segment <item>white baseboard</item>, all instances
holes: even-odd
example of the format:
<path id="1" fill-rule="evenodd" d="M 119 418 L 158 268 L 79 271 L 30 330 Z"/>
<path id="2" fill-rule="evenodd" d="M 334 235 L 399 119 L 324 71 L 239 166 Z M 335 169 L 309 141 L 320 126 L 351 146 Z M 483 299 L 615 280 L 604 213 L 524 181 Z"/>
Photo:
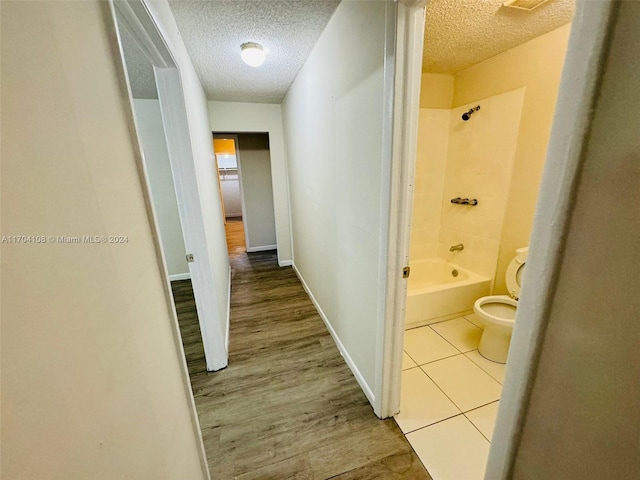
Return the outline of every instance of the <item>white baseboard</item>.
<path id="1" fill-rule="evenodd" d="M 277 245 L 268 245 L 264 246 L 252 247 L 247 248 L 247 252 L 249 253 L 258 252 L 264 251 L 275 250 L 277 249 Z"/>
<path id="2" fill-rule="evenodd" d="M 342 343 L 340 339 L 330 323 L 327 317 L 320 306 L 300 273 L 294 263 L 292 265 L 295 272 L 323 321 L 345 361 L 349 367 L 371 405 L 375 405 L 375 396 L 373 392 L 358 369 L 355 363 Z"/>
<path id="3" fill-rule="evenodd" d="M 185 280 L 191 279 L 191 276 L 189 272 L 185 273 L 172 275 L 169 275 L 169 279 L 170 281 Z"/>
<path id="4" fill-rule="evenodd" d="M 284 261 L 279 261 L 278 264 L 281 267 L 292 266 L 293 264 L 292 260 L 282 260 Z"/>
<path id="5" fill-rule="evenodd" d="M 226 335 L 225 344 L 226 354 L 228 358 L 229 346 L 230 322 L 230 318 L 231 292 L 231 278 L 232 272 L 231 267 L 229 264 L 228 277 L 228 289 L 227 302 L 226 325 Z"/>

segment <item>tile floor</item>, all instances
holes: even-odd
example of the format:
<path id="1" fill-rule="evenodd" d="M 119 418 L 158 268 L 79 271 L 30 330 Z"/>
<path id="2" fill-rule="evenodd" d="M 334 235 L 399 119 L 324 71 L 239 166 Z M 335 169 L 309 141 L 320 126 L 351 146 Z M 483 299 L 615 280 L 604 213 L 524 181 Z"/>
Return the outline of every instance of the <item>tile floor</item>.
<path id="1" fill-rule="evenodd" d="M 401 400 L 401 412 L 394 418 L 434 480 L 468 480 L 483 479 L 504 377 L 505 365 L 487 360 L 478 353 L 477 348 L 481 334 L 480 324 L 473 314 L 439 323 L 405 331 Z"/>

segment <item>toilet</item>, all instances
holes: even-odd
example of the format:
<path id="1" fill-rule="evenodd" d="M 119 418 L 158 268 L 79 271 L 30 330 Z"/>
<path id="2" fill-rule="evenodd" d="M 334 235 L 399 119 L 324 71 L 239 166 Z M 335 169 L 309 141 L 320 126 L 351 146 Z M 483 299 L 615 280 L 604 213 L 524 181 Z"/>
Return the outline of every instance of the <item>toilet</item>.
<path id="1" fill-rule="evenodd" d="M 516 255 L 509 264 L 504 278 L 510 295 L 500 295 L 480 297 L 474 304 L 474 312 L 485 326 L 478 348 L 479 353 L 489 360 L 500 363 L 506 363 L 520 293 L 523 275 L 528 253 L 528 247 L 516 249 Z"/>

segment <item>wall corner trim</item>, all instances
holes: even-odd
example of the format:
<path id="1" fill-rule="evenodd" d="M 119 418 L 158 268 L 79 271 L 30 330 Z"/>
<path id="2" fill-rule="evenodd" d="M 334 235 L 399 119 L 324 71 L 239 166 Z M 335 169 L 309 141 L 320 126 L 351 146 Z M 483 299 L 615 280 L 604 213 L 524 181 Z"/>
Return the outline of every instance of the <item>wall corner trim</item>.
<path id="1" fill-rule="evenodd" d="M 375 397 L 371 389 L 358 369 L 355 363 L 342 343 L 339 337 L 333 328 L 327 317 L 320 306 L 295 264 L 292 264 L 294 271 L 302 284 L 304 289 L 309 296 L 311 300 L 323 321 L 345 361 L 356 379 L 368 400 L 373 406 L 375 403 Z"/>

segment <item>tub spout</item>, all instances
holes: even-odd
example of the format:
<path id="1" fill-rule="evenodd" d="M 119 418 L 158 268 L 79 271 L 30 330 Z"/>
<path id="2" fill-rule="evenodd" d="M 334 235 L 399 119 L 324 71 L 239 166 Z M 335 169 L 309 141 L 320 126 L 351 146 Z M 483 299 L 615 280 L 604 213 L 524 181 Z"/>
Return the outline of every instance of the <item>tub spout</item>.
<path id="1" fill-rule="evenodd" d="M 458 251 L 462 251 L 464 249 L 464 245 L 462 244 L 458 244 L 450 247 L 450 252 Z"/>

